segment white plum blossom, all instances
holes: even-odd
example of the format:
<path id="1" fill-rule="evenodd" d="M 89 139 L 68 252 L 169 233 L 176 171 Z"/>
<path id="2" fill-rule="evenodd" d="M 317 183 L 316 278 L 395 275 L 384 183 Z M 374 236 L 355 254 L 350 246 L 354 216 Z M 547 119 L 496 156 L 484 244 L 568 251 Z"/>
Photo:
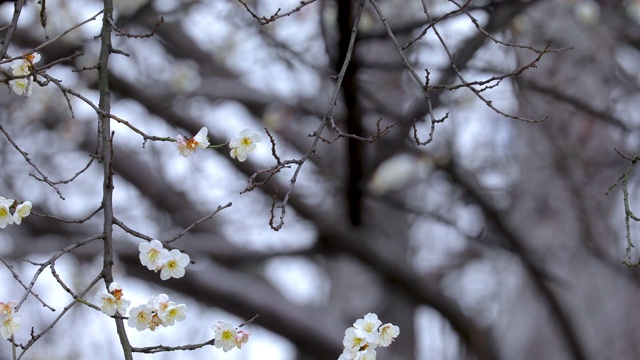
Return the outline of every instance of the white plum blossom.
<path id="1" fill-rule="evenodd" d="M 174 249 L 166 254 L 165 253 L 161 254 L 160 262 L 162 263 L 162 268 L 160 273 L 160 277 L 162 280 L 166 280 L 170 278 L 180 278 L 184 276 L 185 272 L 185 267 L 190 263 L 190 257 L 176 249 Z"/>
<path id="2" fill-rule="evenodd" d="M 150 270 L 157 270 L 161 267 L 160 258 L 168 255 L 169 251 L 163 248 L 162 243 L 158 240 L 152 240 L 150 243 L 142 242 L 139 246 L 140 255 L 139 256 L 142 265 L 146 266 Z"/>
<path id="3" fill-rule="evenodd" d="M 151 308 L 145 305 L 143 305 L 136 307 L 132 308 L 129 313 L 129 318 L 127 322 L 130 327 L 135 328 L 139 331 L 145 330 L 149 325 L 152 319 L 152 313 Z"/>
<path id="4" fill-rule="evenodd" d="M 389 346 L 398 335 L 400 331 L 398 327 L 390 323 L 383 325 L 375 313 L 368 313 L 363 318 L 356 320 L 353 327 L 346 328 L 343 342 L 344 350 L 337 360 L 376 360 L 376 354 L 375 348 L 379 346 L 385 347 Z"/>
<path id="5" fill-rule="evenodd" d="M 160 326 L 168 327 L 173 325 L 177 322 L 185 320 L 187 316 L 186 312 L 187 306 L 183 304 L 177 304 L 169 299 L 168 295 L 164 294 L 160 294 L 153 297 L 144 305 L 134 308 L 130 311 L 128 323 L 130 327 L 134 327 L 140 331 L 147 329 L 147 328 L 153 331 Z"/>
<path id="6" fill-rule="evenodd" d="M 189 139 L 185 138 L 180 135 L 176 136 L 176 142 L 180 155 L 186 158 L 193 153 L 199 148 L 206 149 L 209 145 L 208 136 L 207 138 L 208 130 L 206 127 L 203 127 L 194 137 Z"/>
<path id="7" fill-rule="evenodd" d="M 156 271 L 160 271 L 160 276 L 162 280 L 166 280 L 170 278 L 179 278 L 184 276 L 185 272 L 185 267 L 190 263 L 190 257 L 176 249 L 169 251 L 163 248 L 162 243 L 158 240 L 153 240 L 148 243 L 144 242 L 139 245 L 140 252 L 139 257 L 142 264 L 150 270 Z"/>
<path id="8" fill-rule="evenodd" d="M 117 310 L 116 300 L 114 296 L 106 292 L 102 291 L 96 295 L 96 301 L 102 312 L 109 316 L 114 316 Z"/>
<path id="9" fill-rule="evenodd" d="M 14 220 L 10 212 L 9 205 L 8 206 L 6 202 L 0 202 L 0 228 L 4 229 L 8 225 L 13 224 Z"/>
<path id="10" fill-rule="evenodd" d="M 17 206 L 14 212 L 13 217 L 13 222 L 18 225 L 21 224 L 22 219 L 28 216 L 31 212 L 32 207 L 32 203 L 29 201 L 24 201 L 24 202 L 18 205 Z"/>
<path id="11" fill-rule="evenodd" d="M 157 319 L 160 321 L 158 325 L 162 325 L 164 322 L 165 313 L 170 306 L 171 306 L 176 304 L 170 301 L 168 295 L 164 294 L 160 294 L 150 299 L 147 304 L 152 310 L 153 313 L 157 315 Z"/>
<path id="12" fill-rule="evenodd" d="M 119 315 L 123 315 L 126 314 L 127 309 L 130 305 L 131 302 L 128 300 L 123 298 L 123 292 L 121 286 L 116 282 L 112 282 L 109 287 L 109 292 L 115 297 L 116 310 Z"/>
<path id="13" fill-rule="evenodd" d="M 23 322 L 23 318 L 22 314 L 16 312 L 9 314 L 0 314 L 0 336 L 5 339 L 9 339 L 16 334 L 19 330 Z"/>
<path id="14" fill-rule="evenodd" d="M 6 314 L 10 315 L 14 313 L 14 310 L 17 305 L 17 302 L 13 300 L 10 301 L 6 303 L 4 302 L 0 302 L 0 315 Z"/>
<path id="15" fill-rule="evenodd" d="M 172 303 L 169 299 L 168 295 L 162 293 L 150 299 L 147 305 L 151 307 L 151 308 L 159 313 L 160 313 L 164 312 L 167 307 Z"/>
<path id="16" fill-rule="evenodd" d="M 32 94 L 32 84 L 30 79 L 26 78 L 20 78 L 18 79 L 14 79 L 9 82 L 10 89 L 18 95 L 28 97 Z"/>
<path id="17" fill-rule="evenodd" d="M 16 301 L 10 301 L 6 303 L 0 301 L 0 336 L 6 339 L 8 339 L 15 335 L 20 328 L 23 322 L 23 317 L 21 313 L 15 312 Z"/>
<path id="18" fill-rule="evenodd" d="M 233 158 L 237 158 L 238 161 L 243 162 L 247 159 L 248 155 L 256 148 L 256 143 L 261 142 L 262 138 L 261 133 L 253 132 L 249 129 L 245 129 L 240 132 L 238 137 L 231 140 L 229 144 L 231 148 L 230 155 Z"/>
<path id="19" fill-rule="evenodd" d="M 368 313 L 362 319 L 358 319 L 354 324 L 355 332 L 358 337 L 364 338 L 370 343 L 375 341 L 378 336 L 378 329 L 382 324 L 377 315 L 373 313 Z"/>
<path id="20" fill-rule="evenodd" d="M 13 61 L 11 67 L 13 75 L 25 75 L 30 73 L 34 68 L 34 64 L 39 62 L 41 58 L 40 54 L 36 52 L 28 55 L 25 55 L 23 59 Z"/>
<path id="21" fill-rule="evenodd" d="M 345 330 L 345 336 L 343 340 L 343 344 L 344 348 L 349 350 L 355 352 L 366 345 L 368 344 L 366 338 L 358 336 L 357 332 L 355 327 L 351 327 Z"/>
<path id="22" fill-rule="evenodd" d="M 232 324 L 228 322 L 222 321 L 218 321 L 211 326 L 215 331 L 215 337 L 214 346 L 217 348 L 222 348 L 225 353 L 237 346 L 236 342 L 237 332 L 236 328 Z"/>
<path id="23" fill-rule="evenodd" d="M 376 358 L 376 351 L 371 347 L 367 348 L 367 349 L 357 352 L 355 357 L 353 358 L 356 360 L 375 360 Z"/>
<path id="24" fill-rule="evenodd" d="M 173 303 L 167 307 L 161 317 L 163 327 L 164 326 L 173 326 L 176 322 L 180 322 L 186 319 L 187 315 L 186 312 L 187 306 L 184 304 L 177 304 Z"/>
<path id="25" fill-rule="evenodd" d="M 123 294 L 122 289 L 118 283 L 114 282 L 109 285 L 108 292 L 99 292 L 96 296 L 96 300 L 99 305 L 101 311 L 109 316 L 113 316 L 117 314 L 122 315 L 126 314 L 127 309 L 130 305 L 130 301 L 123 298 Z"/>
<path id="26" fill-rule="evenodd" d="M 37 52 L 27 55 L 22 59 L 13 61 L 11 67 L 12 76 L 26 76 L 16 79 L 10 81 L 9 84 L 10 89 L 18 95 L 28 97 L 31 95 L 32 89 L 32 80 L 30 76 L 27 76 L 33 72 L 34 68 L 34 64 L 40 61 L 40 56 Z"/>
<path id="27" fill-rule="evenodd" d="M 31 213 L 32 205 L 31 201 L 25 201 L 21 203 L 16 204 L 16 201 L 13 199 L 8 199 L 0 196 L 0 228 L 6 228 L 7 225 L 16 224 L 18 225 L 21 224 L 22 219 L 26 217 Z M 14 208 L 14 212 L 12 216 L 11 212 L 11 208 Z"/>
<path id="28" fill-rule="evenodd" d="M 379 335 L 375 342 L 380 346 L 385 347 L 389 346 L 398 335 L 399 335 L 400 331 L 399 327 L 389 323 L 382 325 L 379 329 Z"/>
<path id="29" fill-rule="evenodd" d="M 9 207 L 12 206 L 15 200 L 11 199 L 7 199 L 1 196 L 0 197 L 0 204 L 5 204 Z"/>

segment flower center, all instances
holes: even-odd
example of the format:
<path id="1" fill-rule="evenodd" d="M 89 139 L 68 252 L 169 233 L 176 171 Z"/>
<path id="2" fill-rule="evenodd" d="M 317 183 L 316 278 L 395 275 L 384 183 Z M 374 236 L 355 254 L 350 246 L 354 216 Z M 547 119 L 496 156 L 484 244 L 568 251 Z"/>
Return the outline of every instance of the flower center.
<path id="1" fill-rule="evenodd" d="M 140 311 L 137 316 L 137 317 L 139 321 L 144 323 L 148 319 L 148 315 L 144 311 Z"/>
<path id="2" fill-rule="evenodd" d="M 116 289 L 115 291 L 114 289 L 113 296 L 118 300 L 122 297 L 123 293 L 124 292 L 120 289 Z"/>
<path id="3" fill-rule="evenodd" d="M 193 139 L 187 140 L 186 147 L 191 150 L 195 150 L 197 148 L 198 144 L 198 142 Z"/>

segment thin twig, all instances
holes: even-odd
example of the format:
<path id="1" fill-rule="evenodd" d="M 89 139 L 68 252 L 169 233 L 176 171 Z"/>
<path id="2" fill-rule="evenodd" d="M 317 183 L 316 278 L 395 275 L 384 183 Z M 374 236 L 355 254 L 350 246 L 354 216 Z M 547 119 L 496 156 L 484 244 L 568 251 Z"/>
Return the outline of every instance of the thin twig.
<path id="1" fill-rule="evenodd" d="M 260 25 L 265 25 L 277 20 L 277 19 L 288 16 L 292 14 L 301 10 L 306 6 L 315 2 L 317 0 L 300 1 L 300 5 L 287 12 L 280 14 L 281 8 L 280 8 L 272 15 L 268 18 L 264 16 L 260 17 L 253 11 L 251 9 L 246 3 L 246 2 L 242 0 L 237 1 L 244 6 L 246 10 L 250 13 L 252 17 L 256 19 Z"/>
<path id="2" fill-rule="evenodd" d="M 40 333 L 34 334 L 32 330 L 31 339 L 27 343 L 19 346 L 23 349 L 20 355 L 17 359 L 21 359 L 28 349 L 40 338 L 52 329 L 66 314 L 72 307 L 79 303 L 90 305 L 86 301 L 82 299 L 101 279 L 101 276 L 96 276 L 87 286 L 83 291 L 79 293 L 77 298 L 70 302 L 52 322 L 44 329 Z"/>
<path id="3" fill-rule="evenodd" d="M 45 307 L 52 311 L 55 311 L 55 309 L 47 304 L 40 298 L 38 294 L 34 292 L 20 280 L 19 275 L 14 271 L 13 266 L 8 264 L 4 259 L 0 257 L 0 262 L 2 262 L 5 266 L 12 274 L 15 280 L 29 293 L 36 299 Z"/>
<path id="4" fill-rule="evenodd" d="M 92 242 L 103 238 L 103 234 L 97 234 L 83 240 L 74 243 L 60 250 L 53 255 L 46 261 L 42 263 L 38 263 L 26 260 L 25 261 L 39 267 L 34 274 L 30 283 L 27 288 L 27 290 L 16 306 L 16 309 L 18 309 L 26 299 L 28 295 L 32 292 L 33 287 L 40 275 L 48 266 L 54 262 L 59 258 L 65 254 L 69 253 L 75 249 L 85 245 Z"/>
<path id="5" fill-rule="evenodd" d="M 113 19 L 109 18 L 108 20 L 111 24 L 113 28 L 116 32 L 116 36 L 122 36 L 130 38 L 149 38 L 155 35 L 156 32 L 160 26 L 164 23 L 165 19 L 161 16 L 150 33 L 144 34 L 132 34 L 123 30 L 120 29 L 114 24 Z"/>
<path id="6" fill-rule="evenodd" d="M 169 244 L 177 240 L 186 234 L 196 226 L 212 218 L 218 213 L 224 209 L 231 207 L 233 203 L 229 202 L 227 204 L 218 206 L 213 212 L 206 216 L 196 221 L 190 225 L 177 235 L 170 239 L 164 242 L 165 244 Z"/>
<path id="7" fill-rule="evenodd" d="M 51 219 L 62 222 L 66 223 L 70 223 L 81 224 L 89 220 L 95 216 L 101 209 L 102 211 L 102 205 L 100 205 L 99 207 L 86 217 L 81 219 L 73 219 L 75 220 L 64 219 L 56 216 L 45 214 L 39 213 L 31 210 L 31 214 L 32 214 L 39 217 Z"/>
<path id="8" fill-rule="evenodd" d="M 40 174 L 41 178 L 36 177 L 35 175 L 30 173 L 29 175 L 34 177 L 35 179 L 43 182 L 50 186 L 58 195 L 62 200 L 66 200 L 58 188 L 55 183 L 50 180 L 46 174 L 40 170 L 36 164 L 32 161 L 28 155 L 28 153 L 24 152 L 12 138 L 2 125 L 0 125 L 0 132 L 2 132 L 15 149 L 20 153 L 28 164 L 39 174 Z"/>
<path id="9" fill-rule="evenodd" d="M 275 231 L 279 231 L 283 226 L 286 213 L 286 207 L 294 189 L 299 174 L 306 160 L 312 155 L 317 155 L 316 149 L 321 139 L 321 135 L 325 127 L 332 115 L 335 108 L 345 74 L 348 66 L 351 60 L 359 24 L 363 11 L 365 0 L 360 0 L 357 6 L 348 48 L 346 55 L 336 81 L 336 86 L 328 107 L 326 114 L 318 127 L 310 136 L 314 138 L 311 145 L 301 158 L 284 161 L 277 164 L 266 172 L 270 177 L 284 168 L 290 166 L 295 165 L 294 173 L 289 181 L 289 186 L 283 198 L 277 206 L 275 194 L 271 207 L 269 225 Z M 255 187 L 255 183 L 250 182 L 249 186 L 244 191 L 248 191 Z M 280 213 L 279 218 L 276 214 L 276 208 Z M 255 179 L 256 172 L 251 181 Z M 275 218 L 278 217 L 277 224 Z"/>

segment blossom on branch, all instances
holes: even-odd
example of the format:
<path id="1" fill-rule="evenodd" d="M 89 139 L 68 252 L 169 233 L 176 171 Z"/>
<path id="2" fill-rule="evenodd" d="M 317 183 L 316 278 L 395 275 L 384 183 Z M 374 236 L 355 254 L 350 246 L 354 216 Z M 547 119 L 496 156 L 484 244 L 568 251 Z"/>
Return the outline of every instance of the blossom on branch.
<path id="1" fill-rule="evenodd" d="M 398 326 L 392 324 L 388 323 L 383 325 L 379 328 L 379 333 L 378 337 L 375 342 L 380 346 L 385 347 L 389 346 L 398 335 L 400 331 Z"/>
<path id="2" fill-rule="evenodd" d="M 261 142 L 262 138 L 261 133 L 253 132 L 249 129 L 245 129 L 240 132 L 238 137 L 231 140 L 229 144 L 231 148 L 230 155 L 233 158 L 237 158 L 239 162 L 244 162 L 247 158 L 250 153 L 256 148 L 256 143 Z"/>
<path id="3" fill-rule="evenodd" d="M 10 212 L 8 202 L 4 201 L 0 201 L 0 228 L 4 229 L 8 225 L 13 224 L 14 220 Z M 10 204 L 14 203 L 12 199 Z"/>
<path id="4" fill-rule="evenodd" d="M 162 268 L 160 273 L 160 277 L 162 280 L 166 280 L 170 278 L 180 278 L 184 276 L 185 272 L 185 267 L 189 264 L 190 260 L 189 255 L 183 253 L 176 249 L 174 249 L 167 253 L 162 253 L 159 260 L 162 265 Z"/>
<path id="5" fill-rule="evenodd" d="M 355 359 L 358 360 L 375 360 L 376 358 L 376 352 L 374 348 L 370 347 L 364 350 L 360 351 L 359 351 Z"/>
<path id="6" fill-rule="evenodd" d="M 199 148 L 206 149 L 209 145 L 208 136 L 207 138 L 208 130 L 206 127 L 203 127 L 194 137 L 189 139 L 185 138 L 180 135 L 176 136 L 176 142 L 180 155 L 186 158 L 193 153 Z"/>
<path id="7" fill-rule="evenodd" d="M 375 313 L 368 313 L 362 319 L 358 319 L 354 324 L 355 329 L 355 333 L 358 337 L 365 338 L 369 342 L 374 342 L 378 335 L 378 329 L 382 324 Z"/>
<path id="8" fill-rule="evenodd" d="M 34 70 L 34 64 L 39 62 L 41 58 L 40 54 L 36 52 L 25 56 L 20 60 L 14 61 L 12 65 L 12 73 L 15 75 L 24 75 L 28 74 Z"/>
<path id="9" fill-rule="evenodd" d="M 96 294 L 96 301 L 99 305 L 100 311 L 104 313 L 109 316 L 115 316 L 117 306 L 115 297 L 113 295 L 103 291 Z"/>
<path id="10" fill-rule="evenodd" d="M 139 245 L 139 249 L 140 253 L 139 256 L 141 263 L 145 266 L 150 270 L 157 270 L 161 267 L 160 258 L 165 256 L 165 253 L 168 254 L 168 250 L 164 249 L 162 243 L 158 240 L 152 240 L 150 243 L 143 242 Z"/>
<path id="11" fill-rule="evenodd" d="M 184 304 L 177 304 L 169 299 L 168 295 L 164 294 L 161 294 L 151 299 L 148 304 L 158 316 L 160 320 L 160 324 L 165 327 L 172 326 L 177 322 L 180 322 L 186 319 L 186 312 L 187 306 Z"/>
<path id="12" fill-rule="evenodd" d="M 26 217 L 30 214 L 32 207 L 32 203 L 29 201 L 24 201 L 24 202 L 18 205 L 17 206 L 14 212 L 13 217 L 13 222 L 18 225 L 21 224 L 22 219 Z"/>
<path id="13" fill-rule="evenodd" d="M 6 314 L 0 315 L 0 334 L 3 338 L 8 339 L 15 335 L 19 330 L 23 322 L 23 318 L 22 314 L 18 313 L 14 313 L 10 315 Z"/>
<path id="14" fill-rule="evenodd" d="M 1 196 L 0 197 L 0 228 L 4 229 L 8 225 L 14 224 L 14 223 L 18 225 L 21 224 L 22 219 L 26 217 L 30 214 L 32 207 L 32 203 L 29 201 L 25 201 L 21 203 L 17 204 L 14 199 L 7 199 Z M 14 211 L 13 216 L 10 211 L 13 207 Z"/>
<path id="15" fill-rule="evenodd" d="M 351 327 L 345 330 L 345 335 L 343 341 L 343 345 L 345 349 L 350 351 L 354 353 L 356 352 L 367 344 L 367 340 L 363 337 L 358 336 L 354 327 Z"/>
<path id="16" fill-rule="evenodd" d="M 9 339 L 16 334 L 19 330 L 23 322 L 23 315 L 15 311 L 15 306 L 18 304 L 14 301 L 9 301 L 8 303 L 0 302 L 0 335 L 2 338 Z"/>
<path id="17" fill-rule="evenodd" d="M 167 307 L 161 317 L 162 322 L 163 326 L 173 326 L 176 322 L 180 322 L 186 319 L 187 315 L 186 312 L 187 306 L 184 304 L 177 304 L 173 303 Z"/>
<path id="18" fill-rule="evenodd" d="M 24 59 L 12 61 L 11 70 L 13 76 L 26 76 L 21 78 L 15 79 L 10 81 L 9 84 L 10 89 L 18 95 L 28 97 L 31 95 L 32 87 L 32 80 L 29 75 L 34 71 L 34 64 L 40 61 L 40 57 L 39 53 L 35 52 L 32 54 L 26 55 Z"/>
<path id="19" fill-rule="evenodd" d="M 12 300 L 6 303 L 2 302 L 0 302 L 0 315 L 8 314 L 9 315 L 13 314 L 15 307 L 17 304 L 17 302 Z"/>
<path id="20" fill-rule="evenodd" d="M 235 347 L 240 348 L 249 341 L 250 332 L 243 330 L 239 330 L 238 327 L 234 327 L 231 323 L 219 320 L 210 326 L 214 329 L 214 346 L 217 348 L 222 348 L 225 353 L 231 350 Z"/>
<path id="21" fill-rule="evenodd" d="M 96 300 L 99 305 L 101 311 L 109 316 L 113 316 L 117 314 L 122 315 L 126 314 L 127 309 L 130 305 L 130 301 L 123 298 L 123 293 L 122 289 L 118 283 L 114 282 L 109 285 L 108 292 L 101 292 L 96 295 Z"/>
<path id="22" fill-rule="evenodd" d="M 346 329 L 343 341 L 344 350 L 337 360 L 372 360 L 376 359 L 376 353 L 375 349 L 379 346 L 386 347 L 390 345 L 400 332 L 399 327 L 389 323 L 384 325 L 380 321 L 375 313 L 368 313 L 363 318 L 356 320 L 352 327 Z"/>
<path id="23" fill-rule="evenodd" d="M 186 267 L 190 261 L 189 255 L 183 253 L 176 249 L 169 251 L 163 248 L 163 244 L 158 240 L 152 240 L 150 243 L 144 242 L 139 245 L 139 257 L 142 264 L 150 270 L 156 271 L 160 271 L 160 277 L 162 280 L 166 280 L 170 278 L 180 278 L 184 276 Z"/>
<path id="24" fill-rule="evenodd" d="M 212 326 L 215 332 L 215 339 L 214 346 L 217 348 L 222 348 L 224 352 L 228 352 L 235 347 L 240 347 L 236 344 L 237 330 L 231 323 L 219 320 L 215 322 Z"/>
<path id="25" fill-rule="evenodd" d="M 11 90 L 17 94 L 17 95 L 22 96 L 28 97 L 31 95 L 32 89 L 32 84 L 30 79 L 26 78 L 18 78 L 20 79 L 11 80 L 9 84 Z"/>
<path id="26" fill-rule="evenodd" d="M 153 331 L 157 328 L 161 326 L 167 327 L 172 326 L 177 322 L 185 320 L 187 316 L 186 312 L 187 306 L 184 304 L 177 304 L 169 299 L 168 295 L 164 294 L 160 294 L 153 297 L 144 305 L 137 307 L 131 309 L 129 316 L 128 325 L 142 331 L 148 328 Z"/>
<path id="27" fill-rule="evenodd" d="M 139 331 L 146 330 L 152 319 L 152 313 L 150 308 L 145 305 L 132 308 L 129 313 L 129 318 L 126 323 L 131 327 L 135 328 Z"/>

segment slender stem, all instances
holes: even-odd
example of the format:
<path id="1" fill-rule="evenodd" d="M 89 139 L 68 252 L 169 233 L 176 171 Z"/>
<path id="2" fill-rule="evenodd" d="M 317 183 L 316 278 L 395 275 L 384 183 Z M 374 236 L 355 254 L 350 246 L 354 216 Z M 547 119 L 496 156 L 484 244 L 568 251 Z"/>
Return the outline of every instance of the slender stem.
<path id="1" fill-rule="evenodd" d="M 10 26 L 8 28 L 3 40 L 2 48 L 0 50 L 0 59 L 4 58 L 7 53 L 13 35 L 16 30 L 17 26 L 18 20 L 20 16 L 22 8 L 26 2 L 26 0 L 20 0 L 15 3 L 14 7 L 14 11 L 11 22 Z"/>
<path id="2" fill-rule="evenodd" d="M 113 10 L 112 0 L 104 0 L 104 6 L 103 21 L 101 33 L 101 48 L 98 63 L 98 85 L 100 94 L 98 115 L 99 123 L 99 137 L 101 157 L 103 168 L 103 196 L 102 205 L 104 217 L 103 232 L 104 232 L 103 275 L 106 285 L 110 284 L 113 280 L 112 268 L 113 264 L 113 205 L 113 158 L 112 137 L 110 123 L 110 92 L 108 78 L 108 62 L 112 50 L 111 37 L 113 32 L 111 21 Z M 123 319 L 115 318 L 117 331 L 126 360 L 133 360 L 132 351 L 124 324 Z"/>

